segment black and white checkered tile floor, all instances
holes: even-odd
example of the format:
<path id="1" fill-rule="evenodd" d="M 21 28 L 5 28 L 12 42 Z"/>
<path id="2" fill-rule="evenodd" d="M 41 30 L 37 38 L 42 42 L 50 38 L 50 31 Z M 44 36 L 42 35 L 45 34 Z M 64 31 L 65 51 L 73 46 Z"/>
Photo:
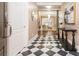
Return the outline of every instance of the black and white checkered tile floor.
<path id="1" fill-rule="evenodd" d="M 62 49 L 62 45 L 59 43 L 61 42 L 56 39 L 52 39 L 54 38 L 51 36 L 45 36 L 47 37 L 43 37 L 37 38 L 31 42 L 28 46 L 29 47 L 26 47 L 21 51 L 20 52 L 17 56 L 79 56 L 79 53 L 73 51 L 69 52 L 70 51 L 65 51 L 63 47 Z"/>

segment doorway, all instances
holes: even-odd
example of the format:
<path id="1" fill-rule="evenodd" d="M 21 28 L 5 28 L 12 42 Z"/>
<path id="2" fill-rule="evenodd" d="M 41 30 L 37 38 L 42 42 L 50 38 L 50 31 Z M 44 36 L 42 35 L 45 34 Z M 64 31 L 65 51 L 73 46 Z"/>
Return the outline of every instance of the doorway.
<path id="1" fill-rule="evenodd" d="M 56 32 L 57 28 L 56 23 L 56 18 L 57 17 L 53 16 L 47 15 L 49 16 L 41 16 L 41 23 L 42 21 L 41 27 L 43 31 L 42 30 L 42 35 L 44 35 L 45 37 L 46 33 L 50 34 L 48 33 L 54 34 L 52 33 Z"/>
<path id="2" fill-rule="evenodd" d="M 54 35 L 57 35 L 57 29 L 58 23 L 57 16 L 58 18 L 57 13 L 57 11 L 43 11 L 41 12 L 40 10 L 40 13 L 42 13 L 40 17 L 40 27 L 38 35 L 40 32 L 40 36 L 44 36 L 45 37 L 47 35 L 53 35 L 55 39 L 57 37 Z"/>

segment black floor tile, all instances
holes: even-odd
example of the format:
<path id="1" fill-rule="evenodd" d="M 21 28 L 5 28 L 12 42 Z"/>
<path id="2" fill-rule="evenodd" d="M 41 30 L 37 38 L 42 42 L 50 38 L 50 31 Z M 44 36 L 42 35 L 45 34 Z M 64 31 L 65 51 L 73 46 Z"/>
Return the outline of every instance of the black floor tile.
<path id="1" fill-rule="evenodd" d="M 30 55 L 32 52 L 29 50 L 21 53 L 23 54 L 21 55 L 25 56 Z"/>
<path id="2" fill-rule="evenodd" d="M 31 49 L 35 47 L 36 46 L 32 45 L 27 47 L 29 48 L 30 49 Z"/>
<path id="3" fill-rule="evenodd" d="M 37 39 L 35 40 L 33 41 L 40 41 Z"/>
<path id="4" fill-rule="evenodd" d="M 42 55 L 44 52 L 40 50 L 37 51 L 33 53 L 37 56 L 38 56 Z"/>
<path id="5" fill-rule="evenodd" d="M 62 50 L 61 50 L 57 53 L 63 56 L 66 56 L 67 52 L 66 52 Z"/>
<path id="6" fill-rule="evenodd" d="M 79 56 L 79 53 L 75 51 L 70 51 L 69 53 L 75 56 Z"/>
<path id="7" fill-rule="evenodd" d="M 53 40 L 56 41 L 60 41 L 57 39 Z"/>
<path id="8" fill-rule="evenodd" d="M 37 44 L 37 42 L 32 42 L 32 44 Z"/>
<path id="9" fill-rule="evenodd" d="M 43 41 L 45 41 L 45 39 L 40 40 Z"/>
<path id="10" fill-rule="evenodd" d="M 52 44 L 53 44 L 53 42 L 49 42 Z"/>
<path id="11" fill-rule="evenodd" d="M 56 53 L 50 50 L 46 52 L 47 55 L 52 56 Z"/>
<path id="12" fill-rule="evenodd" d="M 43 45 L 39 45 L 39 46 L 36 47 L 40 49 L 44 48 L 44 46 Z"/>
<path id="13" fill-rule="evenodd" d="M 44 44 L 46 42 L 41 42 L 38 44 Z"/>

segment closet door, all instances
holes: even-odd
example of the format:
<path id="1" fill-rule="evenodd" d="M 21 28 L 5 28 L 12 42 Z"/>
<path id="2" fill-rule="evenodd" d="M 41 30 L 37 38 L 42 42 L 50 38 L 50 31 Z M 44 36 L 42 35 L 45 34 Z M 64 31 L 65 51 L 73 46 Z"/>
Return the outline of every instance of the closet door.
<path id="1" fill-rule="evenodd" d="M 27 25 L 26 21 L 27 19 L 26 18 L 27 14 L 26 16 L 27 9 L 26 11 L 27 7 L 27 3 L 23 2 L 8 2 L 8 24 L 10 25 L 11 29 L 11 36 L 7 38 L 7 55 L 11 56 L 9 55 L 13 56 L 17 54 L 18 52 L 22 50 L 22 49 L 25 45 L 26 43 L 27 45 L 27 42 L 26 39 L 27 41 L 26 36 L 27 36 L 26 33 L 27 35 L 26 30 L 26 25 L 27 27 L 26 23 Z M 9 35 L 10 30 L 8 30 L 7 32 Z M 9 29 L 9 28 L 8 27 L 8 29 Z M 8 33 L 8 31 L 9 31 L 9 32 Z"/>
<path id="2" fill-rule="evenodd" d="M 4 3 L 0 2 L 0 56 L 3 56 L 4 52 L 3 54 L 4 48 L 4 41 L 3 37 L 4 33 Z"/>

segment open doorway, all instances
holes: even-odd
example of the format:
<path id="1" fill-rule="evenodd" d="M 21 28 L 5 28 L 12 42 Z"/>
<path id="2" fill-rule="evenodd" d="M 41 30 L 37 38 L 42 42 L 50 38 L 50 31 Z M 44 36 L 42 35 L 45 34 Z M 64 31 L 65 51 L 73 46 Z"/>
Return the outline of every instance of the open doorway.
<path id="1" fill-rule="evenodd" d="M 57 18 L 57 11 L 53 10 L 55 11 L 39 11 L 41 15 L 39 16 L 41 16 L 40 19 L 40 29 L 39 30 L 40 36 L 44 36 L 45 37 L 47 35 L 53 35 L 55 39 L 57 37 L 55 36 L 57 32 L 57 21 L 58 23 Z"/>

